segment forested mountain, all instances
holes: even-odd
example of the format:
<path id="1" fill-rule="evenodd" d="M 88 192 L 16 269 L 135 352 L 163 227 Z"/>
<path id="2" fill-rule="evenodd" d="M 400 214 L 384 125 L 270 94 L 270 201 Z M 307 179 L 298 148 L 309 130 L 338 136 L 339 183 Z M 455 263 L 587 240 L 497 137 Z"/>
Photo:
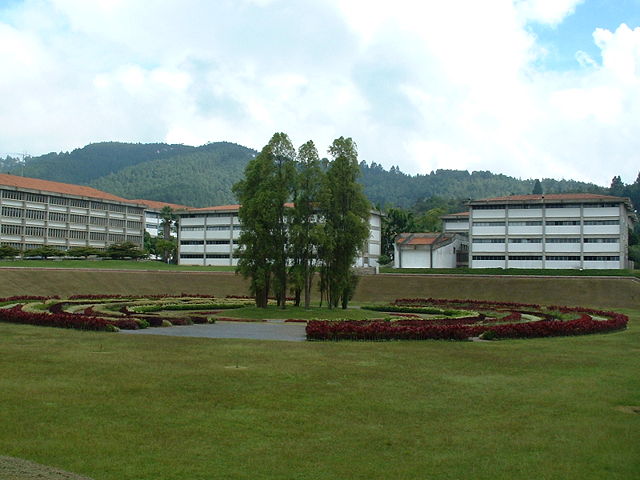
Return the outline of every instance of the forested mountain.
<path id="1" fill-rule="evenodd" d="M 154 160 L 128 167 L 91 182 L 91 186 L 127 198 L 142 198 L 198 207 L 235 203 L 231 188 L 233 184 L 242 178 L 246 164 L 257 153 L 253 150 L 231 143 L 220 142 L 204 145 L 191 152 L 163 159 Z"/>
<path id="2" fill-rule="evenodd" d="M 475 171 L 470 173 L 465 170 L 437 170 L 425 175 L 412 176 L 401 172 L 397 167 L 393 167 L 388 171 L 376 163 L 369 165 L 361 161 L 361 182 L 369 199 L 375 204 L 383 207 L 387 205 L 409 208 L 434 196 L 443 198 L 464 200 L 484 198 L 514 194 L 531 194 L 534 186 L 535 179 L 522 180 L 500 174 L 496 174 L 486 171 Z M 541 182 L 544 193 L 559 193 L 576 192 L 605 194 L 608 189 L 592 184 L 568 180 L 543 179 Z"/>
<path id="3" fill-rule="evenodd" d="M 153 160 L 171 157 L 193 151 L 196 147 L 180 145 L 171 145 L 159 143 L 143 144 L 135 144 L 115 142 L 105 142 L 92 144 L 71 152 L 51 153 L 36 157 L 27 158 L 24 166 L 20 165 L 13 159 L 6 160 L 8 169 L 2 165 L 2 172 L 55 181 L 78 184 L 89 184 L 94 180 L 127 167 Z"/>
<path id="4" fill-rule="evenodd" d="M 141 198 L 195 206 L 236 203 L 230 187 L 241 179 L 247 162 L 258 153 L 254 150 L 229 142 L 216 142 L 197 147 L 157 143 L 151 144 L 133 144 L 113 142 L 91 144 L 68 153 L 52 153 L 37 157 L 27 158 L 24 167 L 14 158 L 0 159 L 0 171 L 22 175 L 39 178 L 69 183 L 84 184 L 128 198 Z M 425 175 L 407 175 L 395 167 L 385 170 L 380 164 L 361 162 L 361 181 L 366 194 L 373 204 L 382 207 L 396 206 L 421 212 L 433 208 L 433 197 L 438 197 L 437 205 L 450 212 L 460 208 L 464 200 L 506 195 L 532 193 L 534 179 L 524 180 L 485 171 L 438 170 Z M 544 193 L 581 192 L 608 193 L 610 189 L 591 184 L 568 180 L 542 179 Z M 625 192 L 623 184 L 618 190 Z"/>

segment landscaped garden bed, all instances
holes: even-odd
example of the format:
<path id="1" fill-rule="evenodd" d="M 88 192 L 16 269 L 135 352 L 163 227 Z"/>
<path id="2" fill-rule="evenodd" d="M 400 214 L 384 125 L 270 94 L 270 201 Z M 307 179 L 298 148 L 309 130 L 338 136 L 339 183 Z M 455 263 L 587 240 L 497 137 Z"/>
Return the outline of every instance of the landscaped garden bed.
<path id="1" fill-rule="evenodd" d="M 190 295 L 184 293 L 176 296 L 158 295 L 141 297 L 112 295 L 75 295 L 66 299 L 55 297 L 20 297 L 0 298 L 0 321 L 85 330 L 111 331 L 210 323 L 218 321 L 250 322 L 276 320 L 287 322 L 307 322 L 306 331 L 308 340 L 421 340 L 430 339 L 449 340 L 527 338 L 592 334 L 624 329 L 628 320 L 627 316 L 615 312 L 576 307 L 454 299 L 412 298 L 398 299 L 389 304 L 365 305 L 360 309 L 332 310 L 316 308 L 305 310 L 299 307 L 256 309 L 246 297 L 217 298 L 207 295 Z"/>
<path id="2" fill-rule="evenodd" d="M 310 321 L 307 326 L 307 338 L 314 340 L 422 340 L 428 339 L 465 340 L 476 337 L 480 339 L 523 338 L 580 335 L 625 329 L 629 318 L 621 313 L 577 307 L 556 306 L 475 300 L 456 300 L 425 298 L 398 299 L 390 304 L 362 307 L 383 312 L 392 312 L 393 317 L 382 320 L 348 321 L 342 322 Z M 400 312 L 411 314 L 412 318 L 394 317 Z M 464 316 L 467 311 L 478 312 L 473 315 Z"/>

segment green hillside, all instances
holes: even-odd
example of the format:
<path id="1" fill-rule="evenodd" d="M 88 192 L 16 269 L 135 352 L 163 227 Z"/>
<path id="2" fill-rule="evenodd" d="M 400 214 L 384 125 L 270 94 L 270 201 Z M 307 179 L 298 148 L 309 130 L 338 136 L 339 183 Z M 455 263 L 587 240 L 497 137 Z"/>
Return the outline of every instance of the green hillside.
<path id="1" fill-rule="evenodd" d="M 90 186 L 128 198 L 142 198 L 198 207 L 234 203 L 235 199 L 231 191 L 232 185 L 242 177 L 247 162 L 255 155 L 255 151 L 232 143 L 221 142 L 204 145 L 190 152 L 166 158 L 149 161 L 125 168 L 91 182 Z"/>
<path id="2" fill-rule="evenodd" d="M 114 142 L 102 142 L 88 145 L 70 152 L 50 153 L 36 157 L 27 158 L 24 167 L 9 159 L 4 160 L 7 168 L 0 162 L 1 171 L 23 176 L 76 184 L 88 184 L 96 179 L 130 166 L 154 160 L 167 158 L 195 150 L 195 147 L 180 145 L 170 145 L 161 143 L 137 144 Z"/>
<path id="3" fill-rule="evenodd" d="M 157 143 L 149 144 L 134 144 L 114 142 L 89 144 L 72 152 L 52 153 L 27 159 L 23 169 L 26 176 L 70 183 L 84 184 L 128 198 L 142 198 L 196 206 L 236 203 L 230 187 L 241 178 L 246 164 L 258 152 L 236 144 L 225 142 L 211 143 L 197 147 Z M 464 200 L 514 194 L 532 193 L 534 179 L 520 179 L 486 171 L 437 170 L 425 175 L 409 175 L 394 167 L 388 170 L 375 163 L 361 162 L 361 181 L 366 194 L 373 204 L 383 207 L 394 206 L 424 211 L 434 207 L 432 197 L 446 199 L 447 211 L 459 210 Z M 580 192 L 609 193 L 609 189 L 597 185 L 569 180 L 541 179 L 544 193 Z M 0 171 L 21 175 L 23 168 L 15 158 L 0 159 Z M 621 195 L 628 186 L 621 185 Z"/>

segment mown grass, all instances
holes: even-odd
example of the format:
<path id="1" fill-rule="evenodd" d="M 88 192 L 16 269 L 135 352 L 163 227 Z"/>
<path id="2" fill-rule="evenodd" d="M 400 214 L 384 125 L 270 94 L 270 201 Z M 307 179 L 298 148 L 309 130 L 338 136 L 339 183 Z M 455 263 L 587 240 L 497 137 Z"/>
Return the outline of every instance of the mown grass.
<path id="1" fill-rule="evenodd" d="M 378 312 L 352 308 L 346 309 L 332 309 L 316 307 L 312 307 L 308 309 L 301 307 L 288 306 L 283 310 L 274 305 L 270 305 L 265 309 L 254 307 L 246 307 L 230 310 L 226 310 L 219 315 L 234 318 L 259 319 L 320 319 L 333 320 L 338 319 L 361 320 L 372 318 L 381 318 L 385 316 L 383 313 Z"/>
<path id="2" fill-rule="evenodd" d="M 403 274 L 429 274 L 452 275 L 508 275 L 545 276 L 629 276 L 640 277 L 640 270 L 608 269 L 592 269 L 588 270 L 566 269 L 525 269 L 479 268 L 474 269 L 468 268 L 457 268 L 453 269 L 441 268 L 430 269 L 426 268 L 403 268 L 381 267 L 380 273 Z"/>
<path id="3" fill-rule="evenodd" d="M 0 260 L 0 267 L 54 268 L 89 269 L 146 270 L 171 271 L 235 271 L 235 267 L 229 266 L 197 266 L 166 264 L 160 261 L 144 260 L 140 261 L 128 260 L 86 260 L 54 259 L 46 260 Z"/>
<path id="4" fill-rule="evenodd" d="M 300 343 L 204 339 L 80 332 L 0 323 L 0 454 L 20 457 L 105 480 L 148 479 L 464 479 L 640 479 L 640 415 L 616 410 L 621 406 L 640 405 L 640 310 L 632 310 L 629 330 L 605 335 L 476 343 L 458 342 L 379 342 Z"/>

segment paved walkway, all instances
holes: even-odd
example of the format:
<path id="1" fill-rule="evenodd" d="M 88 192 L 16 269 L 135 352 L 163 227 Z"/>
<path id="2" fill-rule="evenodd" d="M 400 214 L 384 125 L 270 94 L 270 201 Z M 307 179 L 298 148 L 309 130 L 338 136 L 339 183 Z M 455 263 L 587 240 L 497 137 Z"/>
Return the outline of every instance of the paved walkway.
<path id="1" fill-rule="evenodd" d="M 146 335 L 159 335 L 208 338 L 232 338 L 266 340 L 297 341 L 306 341 L 305 323 L 263 322 L 227 322 L 221 321 L 214 324 L 199 324 L 188 326 L 181 326 L 149 328 L 137 330 L 122 330 L 120 333 Z"/>

